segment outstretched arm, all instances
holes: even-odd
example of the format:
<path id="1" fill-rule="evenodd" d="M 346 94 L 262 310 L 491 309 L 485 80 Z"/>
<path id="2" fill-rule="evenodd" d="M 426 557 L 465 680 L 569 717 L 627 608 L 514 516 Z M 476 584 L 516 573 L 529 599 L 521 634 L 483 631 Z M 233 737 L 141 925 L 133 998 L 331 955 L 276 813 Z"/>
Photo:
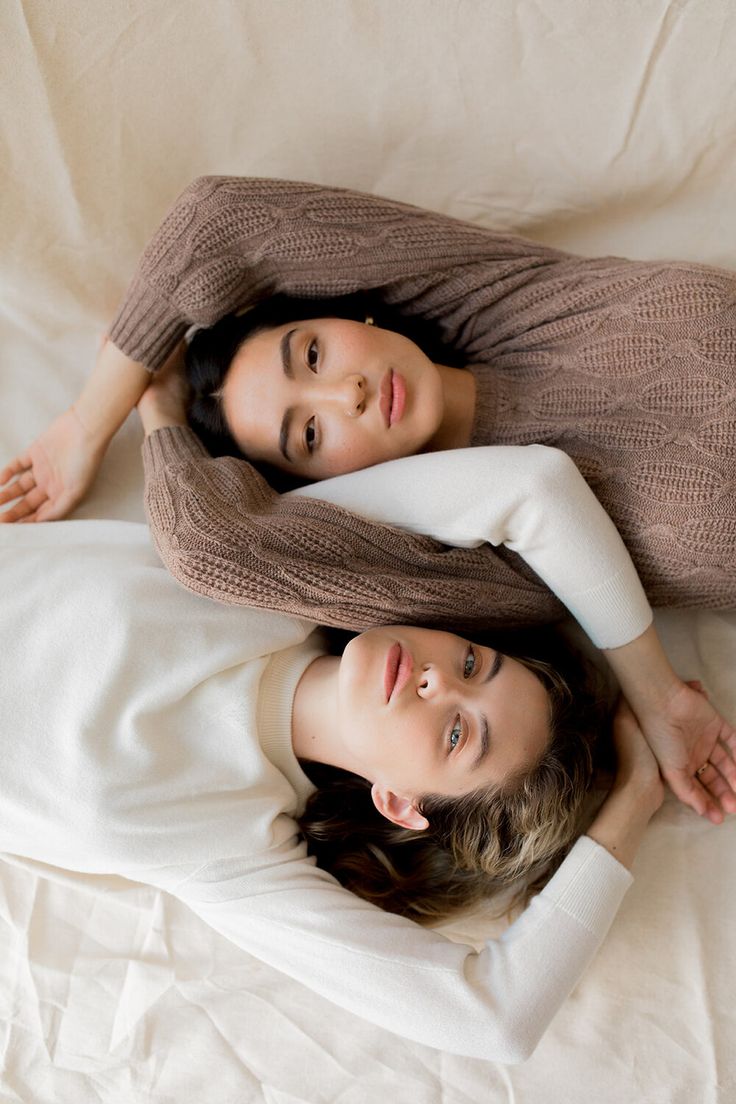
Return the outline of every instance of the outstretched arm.
<path id="1" fill-rule="evenodd" d="M 135 406 L 150 380 L 150 374 L 143 365 L 131 360 L 106 339 L 101 347 L 93 370 L 76 402 L 57 418 L 21 453 L 10 461 L 0 473 L 0 506 L 11 505 L 0 514 L 0 522 L 31 522 L 56 520 L 65 516 L 81 501 L 90 488 L 110 441 Z"/>
<path id="2" fill-rule="evenodd" d="M 680 800 L 717 824 L 723 820 L 723 813 L 736 813 L 736 730 L 717 712 L 701 689 L 680 679 L 670 665 L 653 626 L 625 647 L 606 650 L 606 655 L 658 761 L 664 777 Z"/>
<path id="3" fill-rule="evenodd" d="M 389 300 L 414 313 L 424 285 L 447 279 L 474 259 L 483 262 L 483 281 L 492 289 L 483 299 L 506 302 L 513 289 L 533 280 L 565 256 L 556 250 L 396 201 L 342 189 L 292 181 L 211 176 L 197 178 L 179 196 L 151 238 L 109 331 L 110 340 L 78 402 L 0 472 L 0 506 L 15 503 L 0 516 L 3 521 L 51 520 L 63 517 L 85 496 L 113 434 L 135 404 L 147 382 L 147 372 L 156 372 L 167 360 L 192 324 L 211 325 L 231 310 L 243 308 L 274 292 L 323 297 L 370 289 L 390 288 Z M 463 329 L 450 306 L 441 322 L 448 341 L 458 341 Z"/>

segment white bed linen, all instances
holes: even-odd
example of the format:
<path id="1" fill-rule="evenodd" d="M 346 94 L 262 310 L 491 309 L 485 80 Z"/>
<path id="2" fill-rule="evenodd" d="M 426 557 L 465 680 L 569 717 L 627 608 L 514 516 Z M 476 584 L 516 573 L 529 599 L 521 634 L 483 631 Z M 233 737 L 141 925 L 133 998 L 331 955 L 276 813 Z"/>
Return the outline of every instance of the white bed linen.
<path id="1" fill-rule="evenodd" d="M 222 0 L 218 3 L 13 0 L 2 9 L 0 123 L 2 163 L 0 282 L 0 454 L 10 456 L 74 396 L 142 245 L 186 182 L 203 172 L 275 175 L 346 185 L 411 201 L 585 252 L 685 258 L 735 267 L 736 14 L 727 0 L 698 4 L 660 0 L 589 5 L 579 0 L 448 3 L 444 0 Z M 402 1104 L 659 1101 L 706 1104 L 736 1099 L 733 930 L 735 821 L 715 830 L 669 799 L 654 821 L 635 866 L 636 880 L 601 952 L 528 1064 L 514 1069 L 455 1058 L 405 1042 L 347 1015 L 231 946 L 169 896 L 119 880 L 81 878 L 7 857 L 0 866 L 0 1100 L 25 1104 L 160 1101 L 372 1104 L 383 1095 Z M 720 708 L 736 718 L 736 614 L 659 614 L 657 618 L 682 674 L 703 679 Z M 94 493 L 77 514 L 87 518 L 142 519 L 138 426 L 132 418 L 111 450 Z M 475 917 L 456 930 L 480 935 L 492 922 Z"/>

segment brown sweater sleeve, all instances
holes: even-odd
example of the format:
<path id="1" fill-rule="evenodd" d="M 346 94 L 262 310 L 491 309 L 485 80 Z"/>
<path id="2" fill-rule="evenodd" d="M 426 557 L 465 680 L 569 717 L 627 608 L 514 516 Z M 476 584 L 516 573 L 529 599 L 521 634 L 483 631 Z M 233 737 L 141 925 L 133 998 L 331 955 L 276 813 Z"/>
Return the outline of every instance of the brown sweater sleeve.
<path id="1" fill-rule="evenodd" d="M 156 371 L 191 324 L 210 325 L 229 312 L 276 292 L 309 297 L 326 297 L 379 288 L 386 300 L 408 311 L 433 318 L 445 332 L 445 339 L 462 347 L 473 338 L 466 301 L 479 283 L 484 289 L 484 306 L 499 304 L 566 256 L 547 247 L 402 203 L 352 191 L 290 181 L 213 176 L 196 179 L 179 197 L 148 245 L 109 332 L 114 344 L 133 359 Z"/>
<path id="2" fill-rule="evenodd" d="M 415 623 L 461 629 L 550 622 L 564 615 L 563 607 L 516 556 L 491 549 L 451 549 L 433 540 L 369 521 L 326 502 L 276 494 L 249 463 L 231 457 L 211 458 L 190 429 L 169 427 L 150 434 L 144 445 L 146 504 L 155 543 L 166 568 L 188 589 L 223 602 L 268 608 L 334 626 L 357 629 L 392 623 Z"/>

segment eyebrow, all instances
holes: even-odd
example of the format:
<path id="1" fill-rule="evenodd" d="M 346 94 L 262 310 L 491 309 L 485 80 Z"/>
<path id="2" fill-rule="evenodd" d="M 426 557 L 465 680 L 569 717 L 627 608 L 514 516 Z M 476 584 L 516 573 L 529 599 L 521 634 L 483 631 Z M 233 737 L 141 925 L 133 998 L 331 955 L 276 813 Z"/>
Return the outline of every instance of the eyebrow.
<path id="1" fill-rule="evenodd" d="M 284 413 L 281 423 L 279 434 L 279 448 L 282 455 L 288 463 L 293 463 L 288 451 L 288 440 L 294 412 L 290 406 Z M 283 373 L 288 379 L 293 380 L 294 374 L 291 359 L 290 339 L 296 331 L 293 327 L 283 335 L 280 342 L 280 351 Z"/>
<path id="2" fill-rule="evenodd" d="M 470 767 L 471 772 L 477 770 L 484 761 L 490 749 L 490 730 L 486 716 L 481 713 L 480 749 Z M 504 657 L 499 651 L 496 651 L 494 660 L 489 669 L 482 683 L 488 683 L 497 675 L 503 663 Z"/>
<path id="3" fill-rule="evenodd" d="M 291 352 L 290 343 L 292 335 L 297 331 L 294 327 L 283 335 L 280 342 L 280 351 L 284 375 L 289 379 L 293 379 L 294 375 L 291 360 Z"/>

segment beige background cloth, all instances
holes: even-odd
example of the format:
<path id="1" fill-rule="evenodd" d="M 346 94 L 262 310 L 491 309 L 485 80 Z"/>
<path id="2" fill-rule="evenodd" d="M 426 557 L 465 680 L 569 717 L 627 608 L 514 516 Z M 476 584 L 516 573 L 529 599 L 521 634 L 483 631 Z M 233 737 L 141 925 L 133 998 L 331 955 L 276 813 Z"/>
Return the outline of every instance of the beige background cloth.
<path id="1" fill-rule="evenodd" d="M 0 454 L 9 458 L 74 397 L 146 239 L 178 192 L 198 173 L 272 175 L 348 186 L 409 201 L 580 252 L 691 259 L 736 268 L 736 11 L 728 0 L 558 0 L 545 6 L 532 0 L 154 0 L 7 0 L 0 8 L 0 234 Z M 164 1101 L 370 1104 L 383 1095 L 404 1104 L 510 1104 L 638 1101 L 711 1104 L 736 1100 L 734 903 L 735 821 L 715 829 L 669 799 L 651 827 L 636 863 L 636 880 L 601 952 L 529 1062 L 518 1069 L 460 1059 L 405 1042 L 347 1015 L 232 947 L 168 896 L 115 879 L 76 879 L 8 857 L 0 867 L 0 1100 L 28 1104 Z M 736 614 L 691 613 L 657 616 L 682 675 L 703 678 L 722 710 L 736 719 Z M 98 484 L 79 517 L 141 519 L 140 430 L 132 417 L 111 449 Z M 478 938 L 499 926 L 475 917 L 464 928 Z"/>

